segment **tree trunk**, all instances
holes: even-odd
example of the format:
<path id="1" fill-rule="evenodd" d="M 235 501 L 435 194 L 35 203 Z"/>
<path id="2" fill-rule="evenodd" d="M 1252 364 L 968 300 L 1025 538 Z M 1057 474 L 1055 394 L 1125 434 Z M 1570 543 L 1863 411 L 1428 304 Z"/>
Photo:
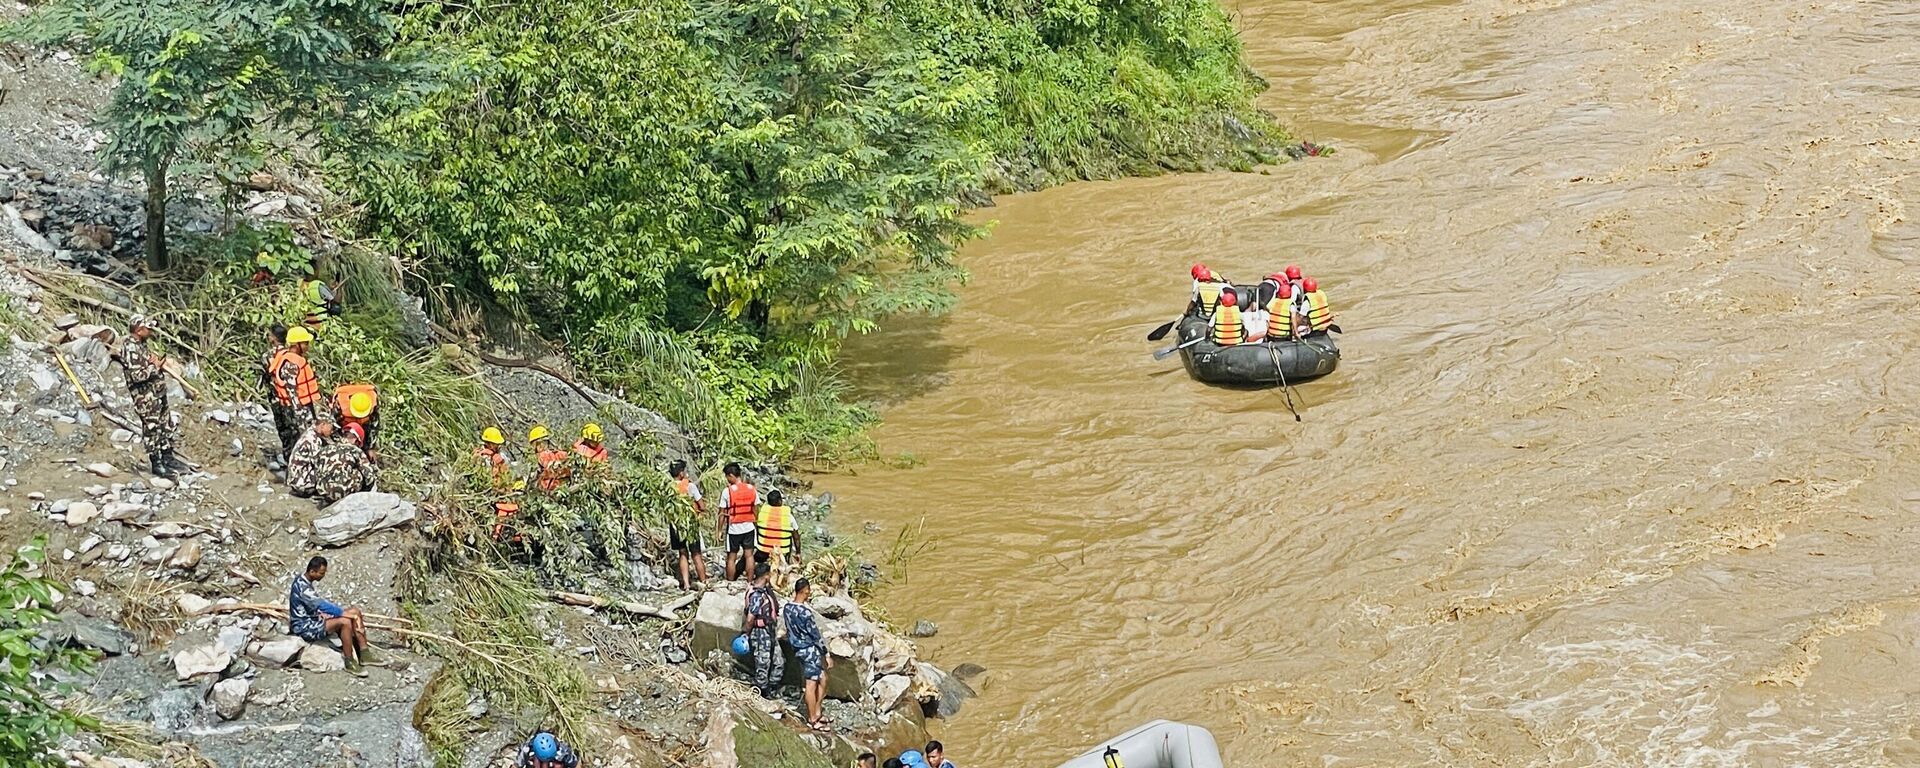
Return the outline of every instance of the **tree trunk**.
<path id="1" fill-rule="evenodd" d="M 164 271 L 171 266 L 167 243 L 167 203 L 168 199 L 167 174 L 169 163 L 165 161 L 158 161 L 149 164 L 146 169 L 147 197 L 145 204 L 146 222 L 145 228 L 147 265 L 149 273 Z"/>

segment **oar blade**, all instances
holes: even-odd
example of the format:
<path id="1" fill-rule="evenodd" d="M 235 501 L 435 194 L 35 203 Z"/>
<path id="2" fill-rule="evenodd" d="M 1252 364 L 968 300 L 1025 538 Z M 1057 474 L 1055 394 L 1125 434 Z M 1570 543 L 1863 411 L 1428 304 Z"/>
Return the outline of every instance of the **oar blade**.
<path id="1" fill-rule="evenodd" d="M 1168 335 L 1168 334 L 1179 321 L 1170 321 L 1153 329 L 1147 336 L 1147 340 L 1152 341 L 1159 341 Z"/>

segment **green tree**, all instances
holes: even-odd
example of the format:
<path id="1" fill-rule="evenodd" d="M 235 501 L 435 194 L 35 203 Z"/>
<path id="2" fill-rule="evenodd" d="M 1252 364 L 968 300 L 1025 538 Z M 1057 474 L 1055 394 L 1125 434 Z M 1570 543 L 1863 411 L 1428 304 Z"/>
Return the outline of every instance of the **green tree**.
<path id="1" fill-rule="evenodd" d="M 208 173 L 228 184 L 258 169 L 270 147 L 289 137 L 368 149 L 364 122 L 374 104 L 405 93 L 417 70 L 415 63 L 392 55 L 398 24 L 391 0 L 57 0 L 34 11 L 11 29 L 11 36 L 44 45 L 69 47 L 89 55 L 92 69 L 119 78 L 102 121 L 109 136 L 104 165 L 111 174 L 136 173 L 146 181 L 146 249 L 151 269 L 168 269 L 167 208 L 170 181 L 179 175 L 197 178 Z"/>
<path id="2" fill-rule="evenodd" d="M 87 723 L 56 706 L 48 697 L 59 686 L 44 679 L 49 672 L 84 672 L 90 669 L 92 658 L 87 652 L 47 643 L 39 634 L 39 627 L 52 619 L 54 583 L 30 575 L 32 565 L 44 561 L 45 540 L 41 538 L 20 549 L 0 571 L 0 766 L 57 766 L 61 762 L 48 759 L 48 752 L 62 737 Z"/>

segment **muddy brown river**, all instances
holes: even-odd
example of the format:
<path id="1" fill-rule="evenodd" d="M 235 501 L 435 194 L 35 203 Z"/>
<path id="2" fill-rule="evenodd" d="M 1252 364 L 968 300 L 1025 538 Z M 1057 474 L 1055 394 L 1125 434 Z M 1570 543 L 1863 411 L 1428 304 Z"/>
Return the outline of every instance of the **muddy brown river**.
<path id="1" fill-rule="evenodd" d="M 1232 0 L 1253 66 L 1274 84 L 1261 102 L 1303 136 L 1339 146 L 1339 154 L 1253 174 L 1211 174 L 1079 184 L 999 200 L 994 233 L 962 254 L 973 277 L 952 317 L 861 341 L 850 366 L 864 394 L 886 397 L 880 446 L 919 463 L 826 478 L 844 518 L 880 522 L 878 542 L 922 519 L 932 547 L 885 596 L 895 619 L 933 618 L 941 634 L 921 643 L 938 660 L 989 667 L 981 697 L 937 731 L 967 768 L 1044 768 L 1143 720 L 1164 716 L 1212 728 L 1232 766 L 1920 766 L 1920 331 L 1920 232 L 1905 207 L 1920 191 L 1920 5 L 1909 1 L 1654 0 L 1421 2 Z M 1144 333 L 1178 313 L 1195 260 L 1244 280 L 1296 261 L 1326 285 L 1346 332 L 1340 371 L 1298 388 L 1304 422 L 1295 424 L 1278 392 L 1211 389 L 1150 354 Z"/>

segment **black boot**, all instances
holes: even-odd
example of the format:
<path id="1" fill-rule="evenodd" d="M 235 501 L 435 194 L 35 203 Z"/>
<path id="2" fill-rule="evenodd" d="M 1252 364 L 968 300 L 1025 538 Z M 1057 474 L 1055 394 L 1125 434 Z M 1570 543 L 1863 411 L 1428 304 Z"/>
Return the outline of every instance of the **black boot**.
<path id="1" fill-rule="evenodd" d="M 194 467 L 189 464 L 184 460 L 180 458 L 174 450 L 170 449 L 164 453 L 168 466 L 176 473 L 190 473 L 194 471 Z"/>
<path id="2" fill-rule="evenodd" d="M 150 454 L 151 472 L 154 476 L 168 479 L 172 479 L 175 475 L 173 467 L 168 452 L 156 451 Z"/>

